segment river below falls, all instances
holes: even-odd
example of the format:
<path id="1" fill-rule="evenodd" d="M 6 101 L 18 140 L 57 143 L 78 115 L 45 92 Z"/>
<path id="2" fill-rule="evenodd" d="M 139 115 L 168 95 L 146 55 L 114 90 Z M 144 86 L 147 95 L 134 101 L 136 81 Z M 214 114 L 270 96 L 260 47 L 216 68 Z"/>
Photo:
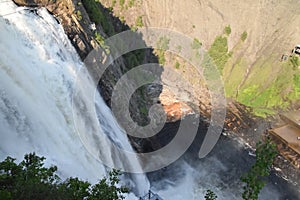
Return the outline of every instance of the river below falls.
<path id="1" fill-rule="evenodd" d="M 246 147 L 239 138 L 231 138 L 222 135 L 213 150 L 203 159 L 198 159 L 198 151 L 202 142 L 205 129 L 200 126 L 198 133 L 194 142 L 185 154 L 177 161 L 163 169 L 147 174 L 151 184 L 151 190 L 158 194 L 164 199 L 180 200 L 183 199 L 204 199 L 205 191 L 209 189 L 215 192 L 219 199 L 229 200 L 238 199 L 242 199 L 243 186 L 240 180 L 241 175 L 248 171 L 255 161 L 255 157 L 248 153 L 252 151 Z M 287 181 L 277 176 L 275 171 L 272 171 L 271 176 L 267 179 L 267 183 L 259 195 L 259 199 L 264 200 L 296 200 L 300 199 L 300 194 L 299 187 L 295 186 Z M 176 133 L 179 122 L 167 124 L 160 134 L 171 135 L 175 132 Z"/>

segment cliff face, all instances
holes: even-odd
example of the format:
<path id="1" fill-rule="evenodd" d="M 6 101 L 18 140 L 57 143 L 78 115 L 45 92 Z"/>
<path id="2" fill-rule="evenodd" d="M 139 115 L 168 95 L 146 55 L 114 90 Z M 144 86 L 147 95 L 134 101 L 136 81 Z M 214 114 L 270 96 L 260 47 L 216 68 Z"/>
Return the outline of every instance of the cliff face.
<path id="1" fill-rule="evenodd" d="M 219 65 L 221 74 L 222 72 L 227 97 L 232 98 L 252 109 L 254 114 L 260 116 L 273 115 L 279 110 L 299 107 L 299 93 L 300 89 L 299 84 L 299 70 L 296 70 L 297 66 L 292 66 L 289 60 L 280 62 L 282 55 L 289 56 L 291 51 L 300 41 L 300 37 L 299 33 L 300 27 L 300 6 L 297 0 L 282 1 L 278 0 L 234 1 L 212 0 L 194 0 L 186 1 L 164 0 L 125 1 L 124 5 L 116 4 L 112 5 L 110 0 L 100 0 L 107 7 L 112 7 L 115 14 L 132 26 L 136 25 L 138 15 L 142 17 L 144 25 L 150 27 L 161 27 L 166 28 L 180 32 L 192 38 L 197 38 Z M 180 62 L 179 72 L 189 80 L 193 79 L 193 74 L 182 69 L 183 64 Z M 174 56 L 166 56 L 166 66 L 174 66 Z M 198 98 L 205 110 L 208 104 L 207 98 L 202 99 Z M 220 49 L 223 48 L 228 54 L 222 56 L 222 52 L 217 52 L 216 47 Z M 196 91 L 199 86 L 193 83 Z M 134 6 L 130 6 L 130 2 L 134 2 Z M 296 65 L 300 65 L 299 59 Z M 195 102 L 195 100 L 190 99 L 190 101 Z M 226 33 L 225 27 L 228 28 Z"/>

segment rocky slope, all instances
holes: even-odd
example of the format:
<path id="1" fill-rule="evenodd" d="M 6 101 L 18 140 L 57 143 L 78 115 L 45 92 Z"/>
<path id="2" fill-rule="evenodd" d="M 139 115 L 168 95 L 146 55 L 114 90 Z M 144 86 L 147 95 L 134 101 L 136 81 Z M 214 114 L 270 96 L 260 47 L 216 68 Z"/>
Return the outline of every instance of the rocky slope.
<path id="1" fill-rule="evenodd" d="M 100 0 L 106 7 L 110 7 L 114 10 L 114 14 L 125 20 L 130 26 L 135 26 L 138 16 L 143 17 L 143 22 L 146 27 L 155 27 L 166 28 L 180 32 L 190 37 L 199 39 L 205 49 L 209 51 L 212 47 L 218 36 L 226 37 L 226 43 L 223 47 L 227 49 L 229 57 L 223 60 L 224 65 L 221 70 L 224 80 L 227 97 L 233 98 L 253 109 L 255 114 L 263 117 L 269 114 L 274 114 L 279 110 L 299 107 L 299 70 L 295 70 L 289 65 L 289 61 L 284 62 L 280 62 L 281 56 L 286 53 L 288 56 L 296 44 L 300 43 L 299 26 L 300 22 L 299 5 L 297 0 L 284 1 L 274 0 L 239 1 L 203 0 L 178 1 L 172 0 L 136 1 L 128 0 L 122 6 L 118 3 L 112 5 L 110 0 Z M 226 26 L 230 27 L 230 34 L 224 34 L 224 29 Z M 193 73 L 186 72 L 187 79 L 192 79 Z M 169 59 L 169 66 L 174 66 L 173 59 Z M 207 105 L 208 101 L 202 104 Z M 194 88 L 198 87 L 197 83 Z M 260 76 L 259 80 L 256 76 Z"/>

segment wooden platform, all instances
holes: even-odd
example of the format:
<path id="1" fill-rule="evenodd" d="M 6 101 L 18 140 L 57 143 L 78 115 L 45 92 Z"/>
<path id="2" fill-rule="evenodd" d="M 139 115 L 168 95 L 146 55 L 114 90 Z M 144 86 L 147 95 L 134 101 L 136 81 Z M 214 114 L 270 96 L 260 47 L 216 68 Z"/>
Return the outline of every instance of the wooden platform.
<path id="1" fill-rule="evenodd" d="M 300 130 L 300 109 L 299 111 L 295 111 L 287 113 L 280 115 L 281 119 L 287 123 L 288 124 L 292 124 L 290 125 L 294 126 Z"/>
<path id="2" fill-rule="evenodd" d="M 272 129 L 268 132 L 272 135 L 278 138 L 279 139 L 286 145 L 292 149 L 300 155 L 300 129 L 298 129 L 293 126 L 288 124 L 288 125 L 283 126 L 275 129 Z"/>
<path id="3" fill-rule="evenodd" d="M 278 145 L 280 153 L 286 157 L 298 166 L 299 166 L 300 156 L 300 111 L 295 111 L 291 112 L 280 115 L 281 118 L 286 124 L 282 126 L 277 128 L 271 129 L 267 132 L 272 136 Z M 284 149 L 284 153 L 280 151 Z M 289 154 L 287 150 L 291 152 Z"/>

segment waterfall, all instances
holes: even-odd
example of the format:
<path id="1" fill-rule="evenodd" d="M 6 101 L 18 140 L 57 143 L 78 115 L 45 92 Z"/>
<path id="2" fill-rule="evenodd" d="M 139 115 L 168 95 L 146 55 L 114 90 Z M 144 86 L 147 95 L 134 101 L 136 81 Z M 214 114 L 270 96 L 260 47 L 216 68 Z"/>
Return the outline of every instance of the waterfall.
<path id="1" fill-rule="evenodd" d="M 0 128 L 0 158 L 3 159 L 9 155 L 21 160 L 25 153 L 34 152 L 47 158 L 46 164 L 53 164 L 57 165 L 61 176 L 65 178 L 72 176 L 76 176 L 94 183 L 99 179 L 106 175 L 106 167 L 96 159 L 97 155 L 91 155 L 83 144 L 76 128 L 87 133 L 87 137 L 91 134 L 101 135 L 102 141 L 95 142 L 91 148 L 95 149 L 103 156 L 112 163 L 121 163 L 125 165 L 139 165 L 139 161 L 119 157 L 106 146 L 108 140 L 111 140 L 121 148 L 133 151 L 124 131 L 119 127 L 110 110 L 105 104 L 101 96 L 97 92 L 94 100 L 86 99 L 84 95 L 87 88 L 92 88 L 91 78 L 88 74 L 80 80 L 82 84 L 80 106 L 90 103 L 87 101 L 94 101 L 99 121 L 94 119 L 90 112 L 84 112 L 79 108 L 72 111 L 72 96 L 75 89 L 75 84 L 78 70 L 85 67 L 65 34 L 61 25 L 43 8 L 37 10 L 36 13 L 25 9 L 18 9 L 13 3 L 6 0 L 0 1 Z M 129 181 L 132 185 L 133 191 L 138 195 L 144 194 L 149 188 L 149 182 L 144 174 L 132 174 Z M 83 123 L 74 125 L 73 113 Z M 100 132 L 90 133 L 96 130 Z"/>

